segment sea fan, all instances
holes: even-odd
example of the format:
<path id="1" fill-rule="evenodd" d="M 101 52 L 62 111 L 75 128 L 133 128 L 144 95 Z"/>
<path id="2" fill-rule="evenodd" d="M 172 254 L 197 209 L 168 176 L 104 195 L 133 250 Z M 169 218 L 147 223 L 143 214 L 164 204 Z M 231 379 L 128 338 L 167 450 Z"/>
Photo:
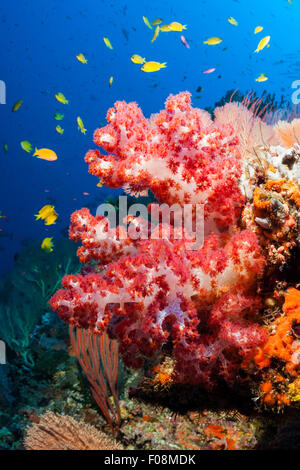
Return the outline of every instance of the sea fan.
<path id="1" fill-rule="evenodd" d="M 279 121 L 275 126 L 274 128 L 276 132 L 279 137 L 282 144 L 283 145 L 287 148 L 289 148 L 293 147 L 296 143 L 300 145 L 300 119 L 295 119 L 291 122 L 283 121 Z"/>
<path id="2" fill-rule="evenodd" d="M 24 440 L 24 446 L 26 450 L 123 450 L 122 445 L 109 438 L 94 427 L 83 422 L 79 422 L 70 416 L 64 416 L 48 411 L 40 417 L 39 423 L 35 423 L 26 430 L 26 434 Z"/>

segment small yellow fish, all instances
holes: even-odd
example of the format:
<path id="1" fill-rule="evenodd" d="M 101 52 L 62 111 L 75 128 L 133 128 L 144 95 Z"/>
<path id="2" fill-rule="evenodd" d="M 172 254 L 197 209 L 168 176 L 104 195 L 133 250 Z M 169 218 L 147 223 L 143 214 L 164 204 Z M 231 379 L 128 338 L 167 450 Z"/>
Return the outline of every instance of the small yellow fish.
<path id="1" fill-rule="evenodd" d="M 43 159 L 47 161 L 54 161 L 58 158 L 55 152 L 51 150 L 46 148 L 40 149 L 35 148 L 35 152 L 33 155 L 33 156 L 37 156 L 37 158 Z"/>
<path id="2" fill-rule="evenodd" d="M 27 153 L 31 153 L 32 149 L 32 144 L 31 146 L 30 142 L 26 141 L 22 141 L 20 144 L 23 150 L 27 152 Z"/>
<path id="3" fill-rule="evenodd" d="M 256 34 L 260 32 L 264 29 L 262 26 L 257 26 L 254 31 L 254 34 Z"/>
<path id="4" fill-rule="evenodd" d="M 203 44 L 212 45 L 217 45 L 221 43 L 222 41 L 222 39 L 218 37 L 212 37 L 203 42 Z"/>
<path id="5" fill-rule="evenodd" d="M 104 42 L 107 47 L 112 50 L 113 50 L 113 47 L 110 41 L 107 37 L 103 37 Z"/>
<path id="6" fill-rule="evenodd" d="M 12 112 L 16 112 L 21 106 L 23 102 L 23 100 L 19 100 L 13 105 Z"/>
<path id="7" fill-rule="evenodd" d="M 97 187 L 102 187 L 103 186 L 103 182 L 100 180 L 102 179 L 100 179 L 97 185 Z"/>
<path id="8" fill-rule="evenodd" d="M 59 113 L 55 113 L 54 115 L 54 119 L 59 121 L 63 119 L 64 117 L 64 115 Z"/>
<path id="9" fill-rule="evenodd" d="M 238 26 L 238 22 L 231 16 L 228 18 L 228 22 L 233 25 L 236 26 Z"/>
<path id="10" fill-rule="evenodd" d="M 58 132 L 61 136 L 64 132 L 64 129 L 59 125 L 57 125 L 56 128 L 57 134 Z"/>
<path id="11" fill-rule="evenodd" d="M 152 25 L 156 26 L 161 24 L 163 20 L 160 18 L 155 19 L 152 23 Z"/>
<path id="12" fill-rule="evenodd" d="M 53 212 L 49 215 L 49 216 L 44 219 L 45 223 L 46 226 L 47 224 L 47 226 L 55 224 L 58 217 L 58 215 L 55 211 Z"/>
<path id="13" fill-rule="evenodd" d="M 49 253 L 53 251 L 53 247 L 54 245 L 52 241 L 53 237 L 49 237 L 44 239 L 41 245 L 42 250 L 46 252 L 47 253 Z"/>
<path id="14" fill-rule="evenodd" d="M 53 205 L 45 205 L 39 210 L 38 214 L 35 214 L 36 220 L 43 219 L 41 220 L 45 220 L 48 217 L 55 212 L 55 209 Z"/>
<path id="15" fill-rule="evenodd" d="M 172 31 L 172 28 L 171 30 L 170 25 L 166 24 L 161 26 L 160 27 L 160 31 L 163 32 L 168 32 Z"/>
<path id="16" fill-rule="evenodd" d="M 68 104 L 69 102 L 61 92 L 60 92 L 56 94 L 55 93 L 55 97 L 57 100 L 58 101 L 63 104 Z"/>
<path id="17" fill-rule="evenodd" d="M 80 54 L 75 57 L 79 60 L 77 61 L 79 61 L 84 64 L 87 64 L 87 60 L 84 55 L 85 54 L 80 53 Z"/>
<path id="18" fill-rule="evenodd" d="M 170 31 L 180 31 L 185 30 L 187 25 L 182 25 L 181 23 L 177 22 L 173 22 L 168 25 L 170 29 Z"/>
<path id="19" fill-rule="evenodd" d="M 159 34 L 160 29 L 161 28 L 157 25 L 154 32 L 153 38 L 152 38 L 151 42 L 154 42 L 157 38 Z"/>
<path id="20" fill-rule="evenodd" d="M 109 79 L 109 87 L 111 87 L 113 83 L 113 79 L 114 80 L 112 75 Z"/>
<path id="21" fill-rule="evenodd" d="M 259 77 L 255 79 L 257 82 L 263 82 L 268 80 L 268 78 L 265 73 L 262 73 Z"/>
<path id="22" fill-rule="evenodd" d="M 254 52 L 258 53 L 259 52 L 267 46 L 269 42 L 271 37 L 269 36 L 267 36 L 263 38 L 259 43 L 256 50 Z"/>
<path id="23" fill-rule="evenodd" d="M 84 128 L 84 125 L 82 120 L 78 115 L 77 119 L 78 129 L 84 134 L 86 134 L 87 130 L 87 129 Z"/>
<path id="24" fill-rule="evenodd" d="M 148 61 L 150 62 L 146 62 L 141 68 L 142 71 L 147 72 L 153 72 L 158 71 L 162 68 L 166 68 L 166 61 L 165 63 L 161 63 L 153 61 Z"/>
<path id="25" fill-rule="evenodd" d="M 152 29 L 152 26 L 149 21 L 147 17 L 143 16 L 143 20 L 146 25 L 151 29 Z"/>
<path id="26" fill-rule="evenodd" d="M 146 62 L 146 59 L 141 57 L 141 56 L 137 54 L 133 54 L 130 59 L 134 64 L 142 64 Z"/>

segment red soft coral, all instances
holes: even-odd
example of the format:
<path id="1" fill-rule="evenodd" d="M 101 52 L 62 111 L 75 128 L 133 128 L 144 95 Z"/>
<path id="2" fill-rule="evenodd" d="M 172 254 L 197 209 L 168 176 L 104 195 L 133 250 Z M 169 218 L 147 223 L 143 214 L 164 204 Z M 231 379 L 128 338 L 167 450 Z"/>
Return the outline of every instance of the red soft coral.
<path id="1" fill-rule="evenodd" d="M 178 229 L 171 220 L 169 225 L 161 223 L 155 226 L 140 217 L 128 217 L 125 222 L 133 223 L 139 235 L 134 240 L 128 236 L 124 225 L 113 229 L 104 216 L 93 217 L 86 208 L 72 214 L 70 238 L 83 244 L 77 252 L 82 262 L 95 262 L 102 272 L 89 272 L 85 275 L 65 276 L 62 288 L 53 296 L 50 303 L 62 319 L 83 328 L 89 328 L 96 334 L 106 330 L 119 341 L 121 354 L 126 365 L 135 368 L 142 367 L 145 358 L 159 358 L 165 351 L 172 352 L 175 361 L 174 377 L 178 382 L 202 384 L 209 388 L 221 377 L 230 383 L 234 380 L 242 363 L 254 349 L 265 341 L 265 331 L 255 323 L 260 301 L 255 295 L 255 285 L 264 268 L 264 260 L 255 235 L 247 230 L 240 232 L 235 224 L 242 202 L 238 184 L 241 168 L 238 140 L 231 126 L 214 126 L 202 111 L 191 107 L 189 92 L 168 97 L 165 110 L 147 120 L 135 103 L 117 102 L 107 115 L 109 126 L 96 130 L 94 140 L 112 155 L 100 155 L 99 151 L 89 151 L 86 157 L 90 172 L 101 178 L 103 182 L 111 187 L 126 185 L 134 192 L 150 188 L 161 204 L 175 204 L 181 209 L 185 204 L 204 204 L 207 230 L 204 245 L 200 248 L 190 250 L 191 236 L 184 232 L 182 237 L 178 237 Z M 222 228 L 222 236 L 211 232 L 216 227 Z"/>
<path id="2" fill-rule="evenodd" d="M 108 152 L 115 154 L 105 155 L 96 150 L 89 151 L 86 156 L 90 173 L 99 177 L 104 184 L 114 188 L 126 185 L 132 192 L 150 189 L 159 201 L 171 205 L 175 203 L 205 204 L 205 216 L 207 221 L 217 223 L 219 227 L 225 227 L 234 222 L 241 208 L 243 200 L 238 184 L 238 178 L 241 174 L 241 159 L 238 147 L 238 138 L 229 124 L 216 126 L 208 122 L 201 111 L 191 106 L 190 93 L 184 92 L 174 96 L 170 95 L 166 102 L 166 109 L 146 120 L 136 103 L 115 102 L 115 107 L 110 109 L 107 114 L 108 125 L 94 132 L 94 142 Z"/>

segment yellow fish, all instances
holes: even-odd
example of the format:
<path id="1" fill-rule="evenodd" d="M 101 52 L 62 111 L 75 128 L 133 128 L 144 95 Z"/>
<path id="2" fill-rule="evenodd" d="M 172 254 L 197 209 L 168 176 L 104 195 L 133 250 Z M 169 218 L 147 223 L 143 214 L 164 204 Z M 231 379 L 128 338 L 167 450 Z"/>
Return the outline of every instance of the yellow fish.
<path id="1" fill-rule="evenodd" d="M 203 42 L 203 44 L 212 45 L 217 45 L 221 43 L 222 41 L 222 39 L 218 37 L 212 37 Z"/>
<path id="2" fill-rule="evenodd" d="M 23 102 L 23 100 L 19 100 L 13 105 L 12 112 L 16 112 L 21 106 Z"/>
<path id="3" fill-rule="evenodd" d="M 26 141 L 22 141 L 20 144 L 23 150 L 27 152 L 27 153 L 31 153 L 32 149 L 32 144 L 31 146 L 30 142 Z"/>
<path id="4" fill-rule="evenodd" d="M 238 22 L 232 17 L 231 16 L 228 18 L 228 22 L 233 25 L 236 26 L 238 26 Z"/>
<path id="5" fill-rule="evenodd" d="M 64 129 L 59 125 L 57 125 L 56 128 L 57 133 L 61 134 L 61 136 L 64 132 Z"/>
<path id="6" fill-rule="evenodd" d="M 63 104 L 68 104 L 69 102 L 62 93 L 61 94 L 60 92 L 56 94 L 55 97 L 57 100 L 58 101 Z"/>
<path id="7" fill-rule="evenodd" d="M 43 219 L 41 220 L 45 220 L 48 217 L 55 212 L 55 209 L 53 205 L 45 205 L 39 210 L 38 214 L 35 214 L 36 220 Z"/>
<path id="8" fill-rule="evenodd" d="M 84 128 L 84 125 L 82 119 L 79 117 L 77 117 L 77 122 L 79 130 L 84 134 L 86 134 L 87 130 L 87 129 Z"/>
<path id="9" fill-rule="evenodd" d="M 259 43 L 256 50 L 254 52 L 258 53 L 259 52 L 267 46 L 269 42 L 271 37 L 269 36 L 267 36 L 263 38 Z"/>
<path id="10" fill-rule="evenodd" d="M 157 38 L 159 34 L 160 29 L 161 28 L 157 25 L 154 32 L 153 38 L 152 38 L 151 42 L 154 42 Z"/>
<path id="11" fill-rule="evenodd" d="M 87 64 L 87 60 L 84 55 L 85 54 L 80 53 L 80 54 L 75 57 L 79 60 L 77 61 L 79 61 L 84 64 Z"/>
<path id="12" fill-rule="evenodd" d="M 177 22 L 173 22 L 168 25 L 170 29 L 170 31 L 181 31 L 185 29 L 187 25 L 182 25 L 181 23 Z"/>
<path id="13" fill-rule="evenodd" d="M 166 24 L 161 26 L 160 27 L 160 31 L 163 32 L 168 32 L 172 31 L 170 27 L 170 25 Z"/>
<path id="14" fill-rule="evenodd" d="M 160 18 L 155 19 L 152 23 L 152 25 L 156 26 L 161 24 L 163 20 Z"/>
<path id="15" fill-rule="evenodd" d="M 52 241 L 53 237 L 49 237 L 44 239 L 41 245 L 42 250 L 46 252 L 47 253 L 49 253 L 53 251 L 53 247 L 54 245 Z"/>
<path id="16" fill-rule="evenodd" d="M 255 79 L 257 82 L 263 82 L 268 80 L 268 78 L 265 73 L 262 73 L 259 77 Z"/>
<path id="17" fill-rule="evenodd" d="M 143 16 L 143 20 L 146 25 L 151 29 L 152 29 L 152 26 L 149 21 L 147 17 Z"/>
<path id="18" fill-rule="evenodd" d="M 58 215 L 55 211 L 49 215 L 50 216 L 46 217 L 47 218 L 43 220 L 45 220 L 45 225 L 47 225 L 47 226 L 55 224 L 58 217 Z"/>
<path id="19" fill-rule="evenodd" d="M 112 50 L 113 48 L 113 47 L 110 41 L 107 37 L 103 37 L 104 42 L 107 47 Z"/>
<path id="20" fill-rule="evenodd" d="M 257 26 L 254 31 L 254 34 L 256 34 L 260 32 L 264 29 L 262 26 Z"/>
<path id="21" fill-rule="evenodd" d="M 114 79 L 113 80 L 113 76 L 112 75 L 109 79 L 109 87 L 111 87 Z"/>
<path id="22" fill-rule="evenodd" d="M 59 113 L 55 113 L 54 115 L 54 119 L 59 121 L 63 119 L 64 117 L 64 115 Z"/>
<path id="23" fill-rule="evenodd" d="M 137 54 L 133 54 L 130 59 L 134 64 L 142 64 L 146 62 L 145 58 L 143 58 L 139 55 Z"/>
<path id="24" fill-rule="evenodd" d="M 150 62 L 146 62 L 141 68 L 142 71 L 147 72 L 153 72 L 158 71 L 162 68 L 166 68 L 166 61 L 165 63 L 161 63 L 153 61 L 148 61 Z"/>
<path id="25" fill-rule="evenodd" d="M 102 179 L 100 179 L 97 185 L 97 187 L 102 187 L 103 186 L 103 182 L 100 180 Z"/>
<path id="26" fill-rule="evenodd" d="M 37 156 L 37 158 L 43 159 L 47 161 L 54 161 L 58 158 L 55 152 L 51 150 L 46 148 L 40 149 L 35 148 L 35 152 L 33 155 L 33 156 Z"/>

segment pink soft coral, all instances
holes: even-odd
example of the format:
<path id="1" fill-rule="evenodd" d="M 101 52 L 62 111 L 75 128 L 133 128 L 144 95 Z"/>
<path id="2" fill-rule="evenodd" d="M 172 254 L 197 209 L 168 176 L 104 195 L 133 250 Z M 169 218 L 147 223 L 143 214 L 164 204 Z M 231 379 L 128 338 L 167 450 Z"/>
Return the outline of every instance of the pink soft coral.
<path id="1" fill-rule="evenodd" d="M 115 232 L 104 216 L 93 217 L 86 208 L 72 214 L 70 237 L 82 244 L 77 253 L 83 263 L 94 261 L 95 270 L 85 275 L 67 276 L 63 279 L 63 288 L 53 296 L 50 303 L 63 320 L 83 328 L 89 328 L 96 334 L 105 330 L 119 341 L 123 361 L 128 367 L 138 368 L 142 366 L 145 358 L 161 359 L 165 351 L 171 352 L 175 361 L 174 376 L 177 382 L 203 384 L 209 388 L 221 377 L 230 383 L 234 380 L 241 365 L 266 338 L 264 330 L 255 322 L 260 303 L 255 293 L 256 280 L 263 272 L 264 260 L 255 235 L 247 230 L 239 232 L 236 223 L 242 201 L 238 183 L 241 168 L 238 139 L 230 125 L 216 126 L 209 122 L 205 113 L 191 107 L 189 93 L 182 93 L 168 99 L 164 111 L 146 120 L 136 104 L 117 103 L 108 113 L 109 125 L 95 132 L 95 142 L 114 154 L 100 155 L 100 151 L 89 151 L 86 157 L 91 173 L 100 177 L 104 183 L 112 187 L 127 185 L 136 192 L 150 188 L 161 203 L 178 204 L 181 208 L 187 203 L 204 203 L 206 219 L 210 229 L 202 248 L 189 250 L 190 234 L 177 238 L 177 228 L 160 224 L 151 229 L 151 237 L 145 237 L 150 228 L 150 223 L 141 218 L 129 218 L 139 229 L 139 237 L 131 239 L 124 234 L 124 227 L 119 226 Z M 222 235 L 210 232 L 213 226 L 222 227 Z"/>

